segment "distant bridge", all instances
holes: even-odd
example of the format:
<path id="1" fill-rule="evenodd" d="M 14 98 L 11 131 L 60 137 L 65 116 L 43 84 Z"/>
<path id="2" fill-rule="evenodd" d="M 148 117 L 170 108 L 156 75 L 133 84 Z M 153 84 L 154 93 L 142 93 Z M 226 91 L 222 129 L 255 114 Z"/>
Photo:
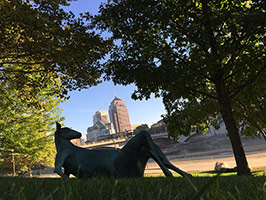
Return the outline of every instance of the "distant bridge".
<path id="1" fill-rule="evenodd" d="M 115 139 L 101 140 L 100 141 L 90 142 L 86 144 L 81 146 L 81 147 L 86 148 L 92 149 L 99 148 L 122 148 L 127 141 L 131 139 L 129 138 L 119 138 Z"/>
<path id="2" fill-rule="evenodd" d="M 86 148 L 92 149 L 103 148 L 115 148 L 120 149 L 133 137 L 122 137 L 124 138 L 111 139 L 98 141 L 92 142 L 86 144 L 81 146 L 81 147 Z M 152 139 L 163 138 L 168 138 L 168 136 L 167 131 L 166 133 L 151 135 Z"/>

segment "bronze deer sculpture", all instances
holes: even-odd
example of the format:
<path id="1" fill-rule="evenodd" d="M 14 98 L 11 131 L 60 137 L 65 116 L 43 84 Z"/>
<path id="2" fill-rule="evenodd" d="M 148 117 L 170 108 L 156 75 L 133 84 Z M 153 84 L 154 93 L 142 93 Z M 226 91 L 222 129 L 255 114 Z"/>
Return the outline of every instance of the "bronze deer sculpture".
<path id="1" fill-rule="evenodd" d="M 57 153 L 55 161 L 55 172 L 63 178 L 68 178 L 70 174 L 71 174 L 79 178 L 90 178 L 95 176 L 112 177 L 120 178 L 143 177 L 146 164 L 149 158 L 154 159 L 168 178 L 173 176 L 169 169 L 173 170 L 183 176 L 191 176 L 191 175 L 172 165 L 157 145 L 153 141 L 148 131 L 141 131 L 130 140 L 121 150 L 115 149 L 100 149 L 90 150 L 76 146 L 69 141 L 73 139 L 81 137 L 81 133 L 66 127 L 62 128 L 60 124 L 56 122 L 55 142 Z M 64 169 L 64 174 L 62 171 L 62 166 Z"/>

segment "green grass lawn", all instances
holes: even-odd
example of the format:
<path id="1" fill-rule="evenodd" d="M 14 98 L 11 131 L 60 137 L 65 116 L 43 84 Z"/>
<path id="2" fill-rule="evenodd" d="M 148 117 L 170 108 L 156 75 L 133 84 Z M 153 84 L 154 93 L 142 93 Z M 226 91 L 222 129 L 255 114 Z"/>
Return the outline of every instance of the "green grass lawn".
<path id="1" fill-rule="evenodd" d="M 131 179 L 97 178 L 87 180 L 71 179 L 65 181 L 61 179 L 53 178 L 38 178 L 0 177 L 0 199 L 4 200 L 13 199 L 19 200 L 22 199 L 32 199 L 53 200 L 70 199 L 103 200 L 111 199 L 114 200 L 122 199 L 129 200 L 146 200 L 150 199 L 154 200 L 181 199 L 191 200 L 194 199 L 215 199 L 219 200 L 226 199 L 240 199 L 247 200 L 266 199 L 266 173 L 264 172 L 254 172 L 253 176 L 236 176 L 232 174 L 221 175 L 217 177 L 216 174 L 204 172 L 193 173 L 194 177 L 189 179 L 178 177 L 171 178 L 159 177 L 147 177 L 135 179 Z"/>

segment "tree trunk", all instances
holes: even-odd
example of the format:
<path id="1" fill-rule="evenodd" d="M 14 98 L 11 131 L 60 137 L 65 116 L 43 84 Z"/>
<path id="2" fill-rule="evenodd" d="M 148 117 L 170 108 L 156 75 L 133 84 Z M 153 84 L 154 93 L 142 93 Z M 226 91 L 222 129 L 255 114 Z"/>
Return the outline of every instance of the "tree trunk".
<path id="1" fill-rule="evenodd" d="M 225 124 L 231 143 L 234 154 L 235 159 L 237 166 L 237 174 L 240 175 L 251 175 L 251 174 L 245 154 L 242 144 L 241 140 L 232 111 L 232 105 L 225 87 L 224 79 L 220 77 L 220 80 L 219 80 L 215 83 L 218 96 L 218 101 L 220 105 L 222 117 L 223 117 Z"/>
<path id="2" fill-rule="evenodd" d="M 31 167 L 28 167 L 29 177 L 32 177 L 32 172 Z"/>

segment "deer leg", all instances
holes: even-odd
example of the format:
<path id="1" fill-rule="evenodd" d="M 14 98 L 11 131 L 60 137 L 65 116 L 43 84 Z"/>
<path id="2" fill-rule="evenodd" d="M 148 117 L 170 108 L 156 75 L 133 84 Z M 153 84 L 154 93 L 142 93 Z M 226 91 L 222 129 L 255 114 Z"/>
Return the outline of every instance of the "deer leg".
<path id="1" fill-rule="evenodd" d="M 184 177 L 187 176 L 192 176 L 192 175 L 187 173 L 176 167 L 170 162 L 161 150 L 155 143 L 154 146 L 156 149 L 159 156 L 165 165 L 170 169 L 171 169 L 179 174 Z"/>
<path id="2" fill-rule="evenodd" d="M 165 157 L 159 155 L 164 153 L 160 152 L 162 151 L 158 152 L 158 148 L 160 148 L 154 144 L 150 135 L 147 131 L 142 131 L 137 134 L 141 134 L 144 139 L 144 146 L 148 149 L 151 156 L 156 162 L 160 167 L 165 175 L 165 176 L 169 177 L 173 177 L 172 173 L 170 172 L 165 163 L 163 158 Z"/>
<path id="3" fill-rule="evenodd" d="M 69 177 L 68 176 L 62 172 L 62 167 L 67 157 L 67 155 L 63 153 L 57 153 L 55 161 L 55 167 L 54 172 L 61 176 L 61 177 L 65 179 Z"/>
<path id="4" fill-rule="evenodd" d="M 118 177 L 142 177 L 144 172 L 147 161 L 150 157 L 154 159 L 167 177 L 172 177 L 173 175 L 172 174 L 165 165 L 158 154 L 153 142 L 148 132 L 146 131 L 141 131 L 141 132 L 134 136 L 121 150 L 118 154 L 114 162 L 115 174 Z"/>
<path id="5" fill-rule="evenodd" d="M 69 179 L 70 173 L 67 169 L 64 169 L 64 173 Z"/>

